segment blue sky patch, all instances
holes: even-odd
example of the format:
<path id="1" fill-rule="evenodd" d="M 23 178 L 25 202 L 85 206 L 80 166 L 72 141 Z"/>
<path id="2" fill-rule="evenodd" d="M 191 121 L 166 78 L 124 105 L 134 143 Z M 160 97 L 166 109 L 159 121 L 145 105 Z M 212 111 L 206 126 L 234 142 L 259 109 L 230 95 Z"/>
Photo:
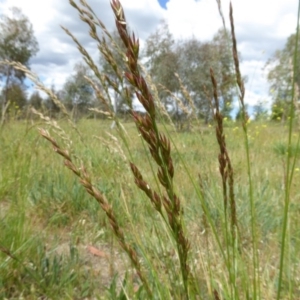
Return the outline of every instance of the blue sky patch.
<path id="1" fill-rule="evenodd" d="M 170 0 L 158 0 L 159 3 L 162 8 L 166 9 L 166 3 Z"/>

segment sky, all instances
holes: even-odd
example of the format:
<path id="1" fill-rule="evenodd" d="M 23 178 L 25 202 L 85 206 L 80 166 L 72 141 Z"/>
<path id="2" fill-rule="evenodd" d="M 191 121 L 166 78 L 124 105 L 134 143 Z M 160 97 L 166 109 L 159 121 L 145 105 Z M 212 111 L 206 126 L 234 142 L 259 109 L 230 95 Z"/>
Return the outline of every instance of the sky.
<path id="1" fill-rule="evenodd" d="M 267 61 L 277 49 L 283 48 L 288 36 L 295 32 L 297 21 L 298 0 L 232 0 L 238 48 L 242 58 L 241 68 L 242 74 L 248 78 L 246 85 L 246 103 L 252 106 L 261 101 L 270 101 L 268 83 L 266 77 L 268 72 L 264 67 Z M 61 28 L 61 25 L 69 29 L 87 49 L 93 57 L 97 57 L 97 49 L 88 34 L 88 30 L 84 23 L 80 20 L 76 11 L 70 4 L 68 0 L 0 0 L 0 12 L 6 14 L 10 6 L 15 6 L 20 8 L 31 21 L 40 49 L 36 56 L 31 61 L 31 70 L 39 76 L 48 88 L 53 85 L 58 89 L 62 88 L 66 78 L 72 74 L 74 65 L 81 60 L 80 53 L 70 38 Z M 194 36 L 202 41 L 209 41 L 222 25 L 222 21 L 220 17 L 216 0 L 121 0 L 128 23 L 140 38 L 142 44 L 149 35 L 153 33 L 162 19 L 166 20 L 174 37 L 180 39 Z M 114 20 L 109 0 L 87 0 L 87 1 L 110 31 L 114 29 Z M 229 29 L 229 0 L 221 0 L 221 3 L 226 25 Z"/>

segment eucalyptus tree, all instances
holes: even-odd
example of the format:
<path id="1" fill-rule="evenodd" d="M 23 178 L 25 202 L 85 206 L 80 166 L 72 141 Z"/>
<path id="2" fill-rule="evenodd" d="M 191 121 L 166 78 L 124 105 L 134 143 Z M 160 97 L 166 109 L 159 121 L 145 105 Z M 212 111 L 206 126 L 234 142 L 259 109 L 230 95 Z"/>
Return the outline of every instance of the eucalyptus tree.
<path id="1" fill-rule="evenodd" d="M 116 31 L 115 31 L 102 38 L 101 43 L 99 46 L 100 54 L 100 69 L 104 75 L 102 84 L 106 85 L 106 87 L 109 87 L 114 113 L 117 114 L 120 112 L 125 112 L 133 107 L 133 90 L 129 86 L 126 81 L 123 75 L 123 70 L 126 70 L 125 55 L 125 47 L 120 37 Z M 105 88 L 104 86 L 101 88 Z M 112 126 L 114 126 L 114 122 Z"/>
<path id="2" fill-rule="evenodd" d="M 13 7 L 11 11 L 10 15 L 2 15 L 0 21 L 0 60 L 5 60 L 19 62 L 28 67 L 30 59 L 38 52 L 38 43 L 34 35 L 32 25 L 27 17 L 22 13 L 20 9 Z M 4 90 L 2 101 L 2 123 L 5 117 L 4 112 L 8 102 L 8 96 L 9 86 L 18 82 L 22 83 L 25 77 L 25 73 L 8 65 L 2 64 L 0 66 L 0 77 L 3 82 Z"/>
<path id="3" fill-rule="evenodd" d="M 168 25 L 165 20 L 162 20 L 155 32 L 152 33 L 147 39 L 145 45 L 144 54 L 145 64 L 150 75 L 157 89 L 160 100 L 164 103 L 165 106 L 171 105 L 176 107 L 176 102 L 170 97 L 170 93 L 178 93 L 179 89 L 178 80 L 174 74 L 179 72 L 179 58 L 177 50 L 177 45 L 174 38 L 169 29 Z"/>
<path id="4" fill-rule="evenodd" d="M 36 110 L 40 110 L 42 107 L 43 103 L 43 99 L 38 91 L 34 91 L 36 92 L 33 92 L 28 100 L 29 105 L 36 109 Z"/>
<path id="5" fill-rule="evenodd" d="M 10 101 L 11 105 L 13 109 L 21 110 L 26 106 L 27 102 L 27 95 L 24 86 L 13 82 L 6 88 L 2 91 L 2 95 L 7 97 Z"/>
<path id="6" fill-rule="evenodd" d="M 290 112 L 290 105 L 299 106 L 300 95 L 298 91 L 300 86 L 300 42 L 296 40 L 296 33 L 289 36 L 283 49 L 276 50 L 272 57 L 267 62 L 266 66 L 268 70 L 268 80 L 270 84 L 270 93 L 273 100 L 272 111 L 272 119 L 277 120 L 285 120 L 288 116 Z M 292 96 L 293 88 L 296 92 L 294 98 Z M 293 87 L 293 76 L 295 81 L 294 80 L 295 85 Z"/>
<path id="7" fill-rule="evenodd" d="M 235 79 L 234 69 L 231 52 L 231 44 L 229 35 L 225 30 L 220 30 L 213 38 L 211 41 L 202 42 L 194 37 L 180 42 L 177 50 L 180 56 L 179 62 L 180 60 L 179 74 L 183 81 L 194 103 L 198 110 L 199 117 L 204 118 L 207 122 L 212 116 L 212 109 L 211 105 L 212 93 L 212 86 L 210 72 L 211 68 L 214 72 L 215 78 L 218 84 L 218 94 L 220 98 L 220 109 L 223 115 L 228 117 L 232 109 L 232 102 L 236 96 Z"/>
<path id="8" fill-rule="evenodd" d="M 232 102 L 237 98 L 236 77 L 233 61 L 232 48 L 232 44 L 231 35 L 229 31 L 222 29 L 220 29 L 214 36 L 211 42 L 212 52 L 212 56 L 211 61 L 213 62 L 212 67 L 218 84 L 219 90 L 218 92 L 220 97 L 220 110 L 223 116 L 230 117 L 233 107 Z M 242 58 L 239 52 L 239 61 L 242 61 Z M 245 82 L 247 78 L 243 78 Z"/>
<path id="9" fill-rule="evenodd" d="M 74 65 L 74 73 L 68 77 L 62 89 L 63 93 L 62 99 L 68 109 L 72 111 L 74 119 L 80 118 L 80 115 L 86 114 L 91 106 L 94 99 L 94 92 L 92 86 L 88 83 L 87 77 L 89 78 L 92 76 L 90 68 L 86 65 L 81 62 Z"/>
<path id="10" fill-rule="evenodd" d="M 52 97 L 48 96 L 47 96 L 45 100 L 43 101 L 44 107 L 47 111 L 48 109 L 48 113 L 51 118 L 54 118 L 58 116 L 60 112 L 60 109 L 58 105 L 54 102 Z M 62 90 L 57 90 L 54 84 L 51 87 L 51 91 L 59 100 L 63 99 L 63 94 L 64 94 Z"/>

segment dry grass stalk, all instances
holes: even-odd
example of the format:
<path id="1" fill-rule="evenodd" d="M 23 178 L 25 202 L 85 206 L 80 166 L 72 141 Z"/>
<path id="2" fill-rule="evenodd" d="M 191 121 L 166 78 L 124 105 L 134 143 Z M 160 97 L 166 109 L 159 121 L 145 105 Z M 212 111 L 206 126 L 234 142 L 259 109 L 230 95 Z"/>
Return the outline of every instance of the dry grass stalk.
<path id="1" fill-rule="evenodd" d="M 96 93 L 97 98 L 104 104 L 108 112 L 110 112 L 110 116 L 116 121 L 115 119 L 115 115 L 113 111 L 112 102 L 105 79 L 106 79 L 103 74 L 102 74 L 92 58 L 71 32 L 67 29 L 63 27 L 62 27 L 65 32 L 69 35 L 77 46 L 85 61 L 90 68 L 94 73 L 95 75 L 99 80 L 105 92 L 107 98 L 104 97 L 102 93 L 98 87 L 94 82 L 90 80 L 89 82 L 93 87 Z"/>
<path id="2" fill-rule="evenodd" d="M 25 66 L 18 62 L 13 62 L 5 60 L 6 61 L 1 61 L 0 64 L 4 64 L 12 66 L 12 67 L 25 73 L 28 79 L 30 79 L 35 85 L 37 89 L 47 94 L 52 100 L 59 108 L 60 110 L 67 119 L 71 126 L 76 132 L 80 138 L 80 139 L 82 143 L 84 139 L 81 133 L 74 122 L 73 122 L 72 118 L 70 114 L 64 105 L 53 92 L 49 89 L 45 87 L 36 74 L 35 74 L 31 71 Z M 31 108 L 32 112 L 40 116 L 40 118 L 44 120 L 49 125 L 55 129 L 59 131 L 59 135 L 63 137 L 61 138 L 66 138 L 66 135 L 62 132 L 60 127 L 58 126 L 56 121 L 52 120 L 48 117 L 45 116 L 41 113 L 37 111 L 33 108 Z M 69 142 L 71 142 L 70 139 Z"/>
<path id="3" fill-rule="evenodd" d="M 205 209 L 202 202 L 201 201 L 202 211 L 203 211 L 202 218 L 202 222 L 204 229 L 206 235 L 207 235 L 209 227 L 209 225 L 206 214 L 204 213 L 205 211 Z M 203 179 L 200 173 L 198 175 L 199 182 L 199 186 L 202 199 L 204 199 L 204 201 L 206 197 L 204 183 Z"/>
<path id="4" fill-rule="evenodd" d="M 213 292 L 214 296 L 214 299 L 216 300 L 220 300 L 221 299 L 217 290 L 215 288 Z"/>
<path id="5" fill-rule="evenodd" d="M 110 88 L 114 89 L 115 95 L 119 96 L 125 100 L 127 105 L 132 109 L 132 99 L 131 101 L 132 90 L 125 85 L 123 70 L 120 69 L 120 64 L 117 59 L 116 56 L 111 49 L 114 49 L 118 56 L 123 62 L 125 59 L 125 54 L 101 21 L 96 15 L 92 9 L 87 3 L 86 1 L 82 0 L 80 2 L 83 8 L 79 7 L 73 0 L 69 0 L 70 4 L 78 11 L 81 20 L 87 24 L 90 29 L 89 33 L 91 37 L 97 44 L 98 49 L 107 63 L 111 66 L 113 71 L 116 76 L 116 80 L 105 74 L 101 73 L 93 59 L 76 38 L 68 29 L 62 27 L 65 32 L 70 36 L 77 46 L 85 61 L 90 68 L 94 73 L 106 95 L 103 94 L 98 85 L 98 84 L 89 79 L 89 82 L 95 91 L 97 97 L 104 105 L 108 115 L 112 118 L 121 134 L 122 137 L 123 133 L 123 129 L 119 119 L 113 106 L 114 101 L 111 96 L 109 89 Z M 99 36 L 97 30 L 99 27 L 103 34 L 101 38 Z M 110 44 L 108 44 L 106 38 L 108 38 Z M 123 141 L 126 145 L 126 142 L 123 137 Z"/>
<path id="6" fill-rule="evenodd" d="M 124 12 L 120 2 L 117 0 L 112 0 L 111 4 L 116 20 L 115 19 L 118 32 L 126 48 L 126 59 L 128 70 L 125 75 L 130 84 L 135 88 L 137 97 L 147 113 L 144 117 L 132 111 L 133 118 L 142 137 L 148 145 L 151 156 L 157 164 L 158 168 L 157 178 L 166 191 L 166 195 L 160 196 L 154 191 L 150 187 L 144 179 L 141 173 L 135 165 L 131 162 L 131 167 L 137 186 L 144 191 L 158 212 L 162 215 L 162 208 L 166 211 L 169 225 L 172 231 L 177 247 L 183 282 L 185 289 L 185 298 L 189 299 L 188 285 L 189 273 L 189 269 L 187 261 L 190 245 L 183 231 L 181 202 L 174 190 L 173 182 L 174 170 L 171 154 L 170 142 L 166 136 L 159 132 L 156 120 L 156 110 L 154 100 L 150 90 L 144 78 L 141 74 L 138 62 L 139 52 L 139 42 L 134 33 L 131 36 L 128 31 Z"/>
<path id="7" fill-rule="evenodd" d="M 231 227 L 232 232 L 232 236 L 235 237 L 235 231 L 238 225 L 237 220 L 236 210 L 236 206 L 234 192 L 234 183 L 233 170 L 230 158 L 227 150 L 225 136 L 223 128 L 223 117 L 219 109 L 219 100 L 217 92 L 217 83 L 212 69 L 210 70 L 213 87 L 213 95 L 215 103 L 215 119 L 217 123 L 216 128 L 216 135 L 220 150 L 219 159 L 219 168 L 222 179 L 223 194 L 225 214 L 227 214 L 228 198 L 230 202 Z"/>
<path id="8" fill-rule="evenodd" d="M 17 260 L 18 262 L 18 258 L 14 255 L 12 253 L 9 249 L 5 247 L 0 245 L 0 251 L 9 257 L 14 260 Z"/>
<path id="9" fill-rule="evenodd" d="M 159 113 L 167 119 L 169 123 L 173 128 L 176 132 L 176 127 L 171 118 L 170 115 L 166 109 L 165 106 L 160 99 L 158 95 L 157 87 L 156 86 L 153 82 L 151 77 L 144 66 L 140 63 L 138 64 L 145 75 L 145 77 L 146 81 L 150 87 L 152 93 L 156 108 L 157 108 Z"/>
<path id="10" fill-rule="evenodd" d="M 147 280 L 142 271 L 141 265 L 139 261 L 138 256 L 136 252 L 126 241 L 124 233 L 119 225 L 112 207 L 109 203 L 104 195 L 93 185 L 90 177 L 86 169 L 83 164 L 79 168 L 75 165 L 68 150 L 62 149 L 54 139 L 50 136 L 49 132 L 43 129 L 40 129 L 40 134 L 52 144 L 54 151 L 60 155 L 65 159 L 64 163 L 66 167 L 72 171 L 80 180 L 81 184 L 92 197 L 96 199 L 99 204 L 104 212 L 105 212 L 110 224 L 117 239 L 121 247 L 128 255 L 133 265 L 149 296 L 151 297 L 152 293 L 149 287 Z"/>
<path id="11" fill-rule="evenodd" d="M 179 78 L 179 74 L 176 73 L 174 74 L 178 80 L 180 88 L 185 98 L 188 102 L 191 108 L 195 118 L 197 118 L 196 112 L 197 110 L 195 104 L 186 88 L 185 87 L 180 77 Z"/>
<path id="12" fill-rule="evenodd" d="M 88 110 L 94 111 L 101 114 L 108 116 L 113 119 L 115 117 L 110 102 L 109 104 L 106 97 L 104 96 L 97 83 L 92 80 L 91 78 L 85 77 L 87 81 L 91 84 L 92 87 L 95 92 L 97 99 L 101 101 L 105 108 L 105 111 L 99 110 L 95 108 L 92 108 Z"/>
<path id="13" fill-rule="evenodd" d="M 163 85 L 161 84 L 158 85 L 175 100 L 178 106 L 184 114 L 186 116 L 186 120 L 188 124 L 188 128 L 190 129 L 191 121 L 193 117 L 199 124 L 199 121 L 196 114 L 196 108 L 194 104 L 192 101 L 190 96 L 188 92 L 182 84 L 182 83 L 178 75 L 178 74 L 175 73 L 175 75 L 178 79 L 183 96 L 187 99 L 187 103 L 191 106 L 189 108 L 188 105 L 184 104 L 182 99 L 181 99 L 169 90 Z M 174 126 L 175 130 L 178 129 L 182 129 L 182 126 L 178 126 L 182 124 L 178 124 L 177 123 L 177 129 L 175 125 Z M 171 120 L 170 114 L 166 112 L 168 115 Z M 163 103 L 160 105 L 164 107 Z M 174 125 L 173 121 L 172 122 Z"/>
<path id="14" fill-rule="evenodd" d="M 117 130 L 126 148 L 129 149 L 128 143 L 126 139 L 127 134 L 117 115 L 117 112 L 113 104 L 114 100 L 111 95 L 111 88 L 113 89 L 116 97 L 118 96 L 125 100 L 130 109 L 132 109 L 132 94 L 133 92 L 130 87 L 125 86 L 125 82 L 124 73 L 122 69 L 123 62 L 120 67 L 120 60 L 124 61 L 126 57 L 123 50 L 114 39 L 112 35 L 108 31 L 103 23 L 99 20 L 94 12 L 86 2 L 82 0 L 80 2 L 83 8 L 78 6 L 73 0 L 69 0 L 70 4 L 77 10 L 82 21 L 88 25 L 90 29 L 89 33 L 92 39 L 97 43 L 97 47 L 103 57 L 110 66 L 115 76 L 109 76 L 101 71 L 93 59 L 76 38 L 68 29 L 62 27 L 65 32 L 69 35 L 77 46 L 85 61 L 93 72 L 98 81 L 87 78 L 88 81 L 94 89 L 97 99 L 104 105 L 104 110 L 95 108 L 89 109 L 98 113 L 106 115 L 114 121 L 112 128 L 116 123 Z M 102 37 L 99 37 L 98 33 L 99 29 L 102 33 Z"/>
<path id="15" fill-rule="evenodd" d="M 237 43 L 235 34 L 235 30 L 233 16 L 233 12 L 232 5 L 230 2 L 230 22 L 231 26 L 232 44 L 232 50 L 236 76 L 237 84 L 240 92 L 239 99 L 242 107 L 244 122 L 244 126 L 246 126 L 246 110 L 244 101 L 245 93 L 245 89 L 244 82 L 242 78 L 239 65 L 239 61 L 237 47 Z"/>
<path id="16" fill-rule="evenodd" d="M 208 89 L 206 85 L 203 85 L 203 91 L 207 101 L 208 101 L 211 112 L 214 112 L 214 105 L 212 100 L 213 98 L 213 93 L 210 91 Z"/>
<path id="17" fill-rule="evenodd" d="M 57 121 L 54 120 L 47 116 L 43 115 L 44 114 L 40 112 L 33 108 L 31 108 L 31 110 L 35 115 L 39 116 L 41 120 L 43 120 L 45 124 L 52 128 L 53 132 L 59 136 L 64 142 L 68 149 L 71 149 L 72 143 L 72 141 L 65 131 L 58 125 Z"/>
<path id="18" fill-rule="evenodd" d="M 179 85 L 185 100 L 186 100 L 186 104 L 184 104 L 182 99 L 177 96 L 163 85 L 159 84 L 160 87 L 166 92 L 174 99 L 181 110 L 186 116 L 186 118 L 188 125 L 188 129 L 190 129 L 190 127 L 192 119 L 196 120 L 198 127 L 200 127 L 200 123 L 198 118 L 197 115 L 197 109 L 189 93 L 185 87 L 184 86 L 182 81 L 177 73 L 175 73 L 176 78 L 178 79 Z M 176 128 L 174 124 L 175 130 Z"/>
<path id="19" fill-rule="evenodd" d="M 169 90 L 164 86 L 160 84 L 158 85 L 173 98 L 176 102 L 178 106 L 185 115 L 189 123 L 192 115 L 187 106 L 183 103 L 182 99 L 181 99 Z M 177 129 L 180 129 L 178 125 L 177 124 Z"/>
<path id="20" fill-rule="evenodd" d="M 233 15 L 233 10 L 231 2 L 230 4 L 230 22 L 231 26 L 232 46 L 232 50 L 234 63 L 235 67 L 236 79 L 240 94 L 239 98 L 242 110 L 243 118 L 243 124 L 242 124 L 245 136 L 246 151 L 247 161 L 248 174 L 249 184 L 249 195 L 251 215 L 251 221 L 252 243 L 252 247 L 253 255 L 252 253 L 253 271 L 253 287 L 254 299 L 260 292 L 260 282 L 259 284 L 260 277 L 257 271 L 259 268 L 259 261 L 258 242 L 256 224 L 256 212 L 254 204 L 254 200 L 252 182 L 250 161 L 249 146 L 247 124 L 248 118 L 247 116 L 244 99 L 245 97 L 245 89 L 244 82 L 242 78 L 239 65 L 239 61 L 237 47 Z"/>
<path id="21" fill-rule="evenodd" d="M 29 79 L 35 84 L 38 89 L 46 93 L 53 101 L 59 108 L 62 113 L 66 116 L 68 120 L 72 120 L 69 113 L 64 105 L 51 90 L 45 87 L 41 82 L 38 77 L 25 66 L 18 62 L 13 62 L 5 60 L 6 61 L 1 61 L 0 64 L 4 64 L 12 66 L 12 67 L 25 73 L 28 79 Z"/>
<path id="22" fill-rule="evenodd" d="M 98 139 L 102 142 L 102 144 L 106 146 L 110 153 L 117 154 L 121 157 L 123 161 L 127 163 L 127 158 L 123 150 L 120 145 L 119 140 L 113 135 L 108 132 L 105 132 L 108 136 L 110 139 L 108 140 L 101 137 L 95 136 L 94 137 Z"/>
<path id="23" fill-rule="evenodd" d="M 216 0 L 218 6 L 218 10 L 223 23 L 224 30 L 225 28 L 226 30 L 226 25 L 225 20 L 222 9 L 221 0 Z"/>
<path id="24" fill-rule="evenodd" d="M 181 79 L 177 73 L 173 74 L 177 77 L 181 91 L 182 91 L 183 95 L 187 101 L 188 104 L 191 109 L 191 111 L 189 111 L 189 119 L 195 118 L 194 119 L 197 121 L 198 125 L 199 126 L 200 126 L 199 117 L 198 119 L 197 113 L 197 109 L 194 102 L 191 97 L 189 93 L 183 83 Z"/>

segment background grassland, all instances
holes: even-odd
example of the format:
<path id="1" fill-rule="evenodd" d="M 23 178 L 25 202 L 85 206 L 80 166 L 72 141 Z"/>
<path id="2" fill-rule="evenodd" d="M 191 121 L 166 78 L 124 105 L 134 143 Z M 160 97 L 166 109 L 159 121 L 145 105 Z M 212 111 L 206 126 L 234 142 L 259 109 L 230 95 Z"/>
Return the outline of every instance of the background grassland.
<path id="1" fill-rule="evenodd" d="M 144 292 L 139 290 L 140 283 L 128 260 L 121 250 L 112 233 L 105 215 L 95 200 L 88 195 L 73 174 L 64 166 L 61 157 L 55 157 L 49 144 L 39 135 L 37 129 L 42 124 L 31 122 L 10 122 L 2 129 L 0 137 L 0 248 L 0 299 L 24 299 L 108 299 L 145 298 Z M 133 122 L 124 123 L 129 149 L 125 147 L 120 139 L 116 140 L 110 136 L 117 133 L 110 129 L 110 121 L 81 120 L 78 125 L 83 140 L 62 121 L 58 123 L 69 135 L 74 153 L 82 159 L 94 183 L 110 202 L 128 241 L 133 245 L 158 288 L 160 299 L 180 298 L 180 287 L 175 287 L 180 277 L 174 245 L 166 226 L 143 193 L 136 187 L 129 166 L 129 159 L 139 166 L 151 186 L 156 184 L 149 163 L 149 158 Z M 185 229 L 191 244 L 189 263 L 195 277 L 191 289 L 195 299 L 209 299 L 213 297 L 213 290 L 218 288 L 221 299 L 229 299 L 227 270 L 210 229 L 207 225 L 200 200 L 192 181 L 199 187 L 222 244 L 226 247 L 224 235 L 224 213 L 221 182 L 218 163 L 218 147 L 213 126 L 200 131 L 179 133 L 174 131 L 171 126 L 160 124 L 173 143 L 172 154 L 175 171 L 174 186 L 183 204 Z M 274 299 L 277 287 L 281 232 L 284 202 L 285 144 L 288 128 L 283 125 L 253 122 L 248 126 L 250 154 L 256 214 L 256 229 L 258 235 L 260 290 L 263 299 Z M 245 153 L 244 136 L 240 124 L 225 122 L 224 128 L 234 171 L 240 250 L 236 265 L 238 289 L 251 292 L 251 263 L 251 217 L 248 197 L 248 179 Z M 300 299 L 300 267 L 299 263 L 300 233 L 300 193 L 299 189 L 300 173 L 299 149 L 293 152 L 296 158 L 295 175 L 292 183 L 285 270 L 281 299 Z M 100 252 L 93 256 L 90 246 L 96 247 Z M 298 133 L 294 131 L 293 138 L 295 146 Z M 158 285 L 158 281 L 166 285 L 165 290 Z"/>
<path id="2" fill-rule="evenodd" d="M 130 32 L 120 1 L 112 0 L 111 5 L 115 18 L 117 31 L 124 47 L 119 47 L 105 27 L 85 1 L 80 1 L 80 8 L 73 0 L 69 3 L 78 11 L 80 19 L 89 26 L 89 33 L 106 62 L 116 75 L 116 81 L 100 71 L 97 64 L 68 29 L 63 28 L 74 42 L 95 77 L 86 78 L 105 111 L 97 111 L 115 120 L 115 129 L 111 131 L 110 122 L 97 120 L 80 120 L 76 123 L 73 115 L 54 92 L 46 89 L 36 76 L 18 62 L 6 61 L 0 63 L 24 73 L 38 88 L 49 96 L 57 112 L 53 120 L 34 109 L 27 113 L 27 123 L 2 117 L 0 132 L 1 151 L 0 158 L 0 299 L 146 299 L 221 300 L 300 299 L 299 230 L 299 129 L 295 130 L 298 115 L 293 113 L 297 105 L 296 75 L 291 82 L 290 106 L 288 124 L 250 122 L 246 111 L 244 82 L 239 67 L 239 61 L 232 9 L 230 4 L 230 17 L 232 60 L 228 64 L 234 66 L 234 85 L 239 99 L 241 123 L 231 123 L 221 110 L 220 101 L 225 96 L 218 86 L 217 71 L 210 68 L 211 94 L 200 98 L 212 100 L 208 104 L 214 121 L 209 127 L 200 124 L 198 112 L 180 80 L 181 92 L 193 111 L 185 111 L 187 122 L 197 118 L 190 131 L 161 122 L 168 114 L 163 108 L 151 79 L 139 64 L 139 40 Z M 123 99 L 130 109 L 131 122 L 122 122 L 111 106 L 110 88 Z M 142 115 L 132 109 L 132 95 L 133 91 L 146 112 Z M 295 48 L 292 74 L 296 74 L 297 56 Z M 123 63 L 118 63 L 111 50 L 115 51 Z M 35 115 L 39 115 L 42 122 L 36 122 Z M 99 37 L 99 28 L 106 38 Z M 296 41 L 300 38 L 298 25 Z M 222 18 L 221 4 L 217 0 Z M 55 159 L 53 151 L 59 154 Z"/>

